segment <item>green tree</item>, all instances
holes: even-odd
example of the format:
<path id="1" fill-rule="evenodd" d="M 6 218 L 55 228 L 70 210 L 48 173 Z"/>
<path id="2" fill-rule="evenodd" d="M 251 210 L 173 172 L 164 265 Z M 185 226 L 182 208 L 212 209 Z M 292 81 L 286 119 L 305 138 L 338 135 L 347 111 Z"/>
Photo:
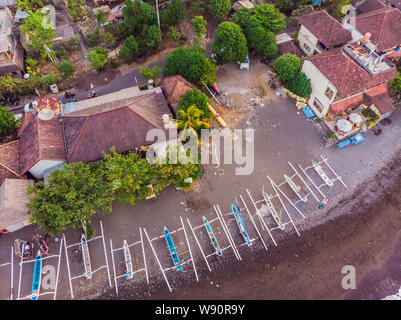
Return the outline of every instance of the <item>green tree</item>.
<path id="1" fill-rule="evenodd" d="M 142 65 L 139 69 L 141 74 L 146 81 L 153 79 L 155 83 L 158 83 L 159 75 L 162 70 L 159 66 L 155 66 L 151 69 L 147 66 L 143 67 Z"/>
<path id="2" fill-rule="evenodd" d="M 101 167 L 109 182 L 113 185 L 113 189 L 117 196 L 118 200 L 127 202 L 134 206 L 137 199 L 145 199 L 153 193 L 152 189 L 148 186 L 153 182 L 155 175 L 154 169 L 146 159 L 140 158 L 138 154 L 131 152 L 126 155 L 118 154 L 113 146 L 110 153 L 104 155 L 104 160 Z"/>
<path id="3" fill-rule="evenodd" d="M 182 109 L 177 111 L 177 128 L 183 130 L 180 137 L 183 138 L 187 134 L 194 136 L 197 136 L 196 131 L 203 129 L 208 129 L 210 126 L 208 122 L 203 119 L 203 111 L 199 110 L 195 105 L 191 105 L 193 106 L 188 107 L 186 111 Z"/>
<path id="4" fill-rule="evenodd" d="M 280 12 L 277 8 L 270 4 L 262 4 L 255 7 L 250 10 L 246 8 L 241 9 L 235 13 L 232 17 L 233 22 L 239 24 L 243 30 L 247 29 L 252 17 L 254 19 L 258 20 L 266 31 L 270 31 L 276 33 L 282 31 L 286 26 L 285 15 Z"/>
<path id="5" fill-rule="evenodd" d="M 11 77 L 13 76 L 7 75 L 9 76 L 0 76 L 0 98 L 2 98 L 9 95 L 14 95 L 22 92 L 23 84 L 21 80 Z"/>
<path id="6" fill-rule="evenodd" d="M 99 24 L 102 24 L 106 22 L 106 16 L 107 18 L 106 12 L 101 9 L 99 9 L 95 15 L 94 15 Z"/>
<path id="7" fill-rule="evenodd" d="M 227 63 L 240 61 L 240 62 L 244 61 L 248 53 L 247 42 L 245 36 L 242 31 L 240 26 L 232 22 L 222 22 L 218 27 L 215 33 L 215 41 L 213 47 L 213 51 L 218 55 L 218 59 L 220 63 Z"/>
<path id="8" fill-rule="evenodd" d="M 30 220 L 35 223 L 46 232 L 54 236 L 70 227 L 76 228 L 81 226 L 83 220 L 89 225 L 92 217 L 96 212 L 110 213 L 112 209 L 111 205 L 114 198 L 112 191 L 111 185 L 100 171 L 95 169 L 98 164 L 89 164 L 79 162 L 66 165 L 64 169 L 55 170 L 51 172 L 47 179 L 49 184 L 46 187 L 43 182 L 39 182 L 34 185 L 29 187 L 28 191 L 32 196 L 31 202 L 27 205 L 29 209 Z"/>
<path id="9" fill-rule="evenodd" d="M 180 47 L 176 49 L 166 57 L 164 72 L 164 76 L 170 76 L 180 74 L 189 81 L 194 83 L 198 83 L 202 84 L 202 80 L 208 85 L 214 84 L 215 80 L 215 67 L 213 63 L 206 59 L 203 52 L 189 48 Z"/>
<path id="10" fill-rule="evenodd" d="M 121 47 L 119 53 L 119 58 L 127 62 L 131 62 L 134 56 L 135 56 L 140 53 L 140 49 L 138 43 L 133 35 L 131 35 L 126 38 L 124 43 Z"/>
<path id="11" fill-rule="evenodd" d="M 190 106 L 195 105 L 198 109 L 202 111 L 205 117 L 208 118 L 210 117 L 210 112 L 208 106 L 210 102 L 208 97 L 198 89 L 190 89 L 192 90 L 188 90 L 185 94 L 180 97 L 179 101 L 179 105 L 176 109 L 181 110 L 187 111 Z"/>
<path id="12" fill-rule="evenodd" d="M 99 71 L 103 69 L 106 65 L 108 61 L 108 55 L 106 51 L 101 47 L 97 46 L 92 50 L 87 53 L 87 58 L 91 67 L 92 68 L 97 71 Z"/>
<path id="13" fill-rule="evenodd" d="M 198 38 L 202 38 L 206 33 L 206 23 L 207 23 L 203 16 L 195 16 L 191 21 L 194 31 L 196 34 Z"/>
<path id="14" fill-rule="evenodd" d="M 275 60 L 273 64 L 273 69 L 277 75 L 278 79 L 282 82 L 285 83 L 294 78 L 298 75 L 301 65 L 299 58 L 296 55 L 287 53 Z"/>
<path id="15" fill-rule="evenodd" d="M 8 135 L 12 134 L 17 127 L 17 122 L 13 113 L 4 107 L 0 105 L 0 137 L 3 138 Z"/>
<path id="16" fill-rule="evenodd" d="M 129 0 L 126 0 L 125 5 L 123 9 L 124 22 L 124 26 L 128 32 L 128 33 L 133 35 L 142 40 L 146 35 L 148 27 L 157 23 L 157 16 L 155 8 L 151 5 L 147 3 L 137 0 L 133 1 Z"/>
<path id="17" fill-rule="evenodd" d="M 183 2 L 180 0 L 171 0 L 167 5 L 166 10 L 167 10 L 169 14 L 168 13 L 170 24 L 174 24 L 173 25 L 177 24 L 181 22 L 185 19 L 185 8 Z"/>
<path id="18" fill-rule="evenodd" d="M 331 0 L 332 3 L 329 9 L 330 13 L 334 16 L 333 17 L 337 19 L 346 14 L 346 12 L 344 11 L 350 4 L 349 0 Z"/>
<path id="19" fill-rule="evenodd" d="M 60 72 L 63 79 L 65 80 L 70 78 L 74 75 L 76 70 L 74 64 L 71 63 L 65 60 L 64 60 L 58 64 L 57 67 L 58 71 Z"/>
<path id="20" fill-rule="evenodd" d="M 281 11 L 290 13 L 292 11 L 299 8 L 299 7 L 304 6 L 311 2 L 312 1 L 306 0 L 275 0 L 275 4 L 277 8 Z"/>
<path id="21" fill-rule="evenodd" d="M 390 85 L 395 92 L 400 93 L 401 93 L 401 73 L 399 70 L 398 73 L 398 77 L 394 79 L 390 80 L 388 84 Z"/>
<path id="22" fill-rule="evenodd" d="M 219 21 L 223 20 L 227 16 L 231 9 L 231 1 L 229 0 L 211 0 L 209 5 L 208 8 L 210 13 L 213 17 Z"/>
<path id="23" fill-rule="evenodd" d="M 50 48 L 54 45 L 52 40 L 56 35 L 54 28 L 55 27 L 50 25 L 50 20 L 46 17 L 48 13 L 38 9 L 27 17 L 20 28 L 21 33 L 26 36 L 28 40 L 25 43 L 28 49 L 41 54 L 41 57 L 44 58 L 48 55 L 44 47 L 46 46 Z"/>
<path id="24" fill-rule="evenodd" d="M 181 33 L 177 31 L 175 26 L 170 26 L 167 35 L 170 39 L 174 41 L 178 41 L 181 37 Z"/>
<path id="25" fill-rule="evenodd" d="M 160 46 L 161 40 L 161 32 L 159 28 L 155 25 L 151 25 L 148 29 L 145 39 L 145 43 L 147 48 L 154 49 L 158 48 Z"/>
<path id="26" fill-rule="evenodd" d="M 16 3 L 17 7 L 26 12 L 31 12 L 41 8 L 45 6 L 45 2 L 42 0 L 17 0 Z"/>
<path id="27" fill-rule="evenodd" d="M 297 76 L 294 78 L 288 81 L 286 84 L 287 89 L 299 96 L 305 98 L 309 97 L 312 92 L 311 83 L 310 81 L 303 72 L 299 72 Z"/>
<path id="28" fill-rule="evenodd" d="M 58 74 L 54 73 L 49 73 L 49 74 L 41 76 L 39 80 L 39 83 L 43 86 L 48 88 L 49 86 L 58 83 L 60 79 Z"/>
<path id="29" fill-rule="evenodd" d="M 251 19 L 251 21 L 246 31 L 246 36 L 248 43 L 249 48 L 255 49 L 255 51 L 262 54 L 270 59 L 274 58 L 278 52 L 278 47 L 276 43 L 276 39 L 274 34 L 270 31 L 266 31 L 258 20 Z"/>

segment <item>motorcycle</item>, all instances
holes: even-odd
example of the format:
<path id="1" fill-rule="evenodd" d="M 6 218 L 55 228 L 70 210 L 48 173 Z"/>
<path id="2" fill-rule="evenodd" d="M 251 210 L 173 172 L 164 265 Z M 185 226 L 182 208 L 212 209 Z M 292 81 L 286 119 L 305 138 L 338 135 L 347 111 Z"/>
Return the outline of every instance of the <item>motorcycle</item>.
<path id="1" fill-rule="evenodd" d="M 44 240 L 41 234 L 35 234 L 37 235 L 33 235 L 33 240 L 36 240 L 37 244 L 38 243 L 42 256 L 47 256 L 48 254 L 49 249 L 48 246 Z"/>

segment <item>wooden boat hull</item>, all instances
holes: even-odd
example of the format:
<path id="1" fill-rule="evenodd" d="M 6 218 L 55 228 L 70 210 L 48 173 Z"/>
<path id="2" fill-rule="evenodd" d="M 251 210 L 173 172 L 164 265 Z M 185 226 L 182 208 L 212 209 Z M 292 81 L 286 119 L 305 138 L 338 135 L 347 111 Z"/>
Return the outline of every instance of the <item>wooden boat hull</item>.
<path id="1" fill-rule="evenodd" d="M 236 222 L 241 234 L 243 237 L 247 245 L 251 247 L 252 243 L 248 234 L 245 227 L 241 213 L 238 210 L 235 205 L 232 205 L 232 209 Z"/>
<path id="2" fill-rule="evenodd" d="M 170 233 L 167 229 L 168 228 L 164 227 L 164 233 L 168 249 L 169 249 L 170 255 L 172 259 L 175 266 L 176 270 L 182 270 L 182 265 L 180 264 L 180 260 L 174 243 Z"/>
<path id="3" fill-rule="evenodd" d="M 217 240 L 211 227 L 208 221 L 205 217 L 203 217 L 203 221 L 205 225 L 206 230 L 213 246 L 218 256 L 222 256 L 222 250 L 221 250 Z"/>

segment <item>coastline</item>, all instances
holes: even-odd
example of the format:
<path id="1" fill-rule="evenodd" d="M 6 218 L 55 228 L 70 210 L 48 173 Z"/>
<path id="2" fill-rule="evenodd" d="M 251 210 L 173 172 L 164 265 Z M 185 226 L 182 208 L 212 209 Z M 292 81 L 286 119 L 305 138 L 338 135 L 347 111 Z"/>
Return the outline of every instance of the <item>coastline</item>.
<path id="1" fill-rule="evenodd" d="M 177 289 L 170 293 L 163 282 L 161 275 L 154 278 L 150 287 L 142 283 L 127 284 L 120 288 L 120 296 L 116 297 L 113 289 L 108 289 L 96 299 L 218 299 L 303 299 L 380 299 L 396 293 L 401 284 L 401 270 L 396 274 L 388 270 L 395 270 L 392 266 L 398 258 L 394 252 L 401 246 L 401 221 L 400 217 L 401 195 L 401 149 L 391 160 L 384 164 L 377 174 L 355 188 L 354 192 L 330 208 L 320 211 L 319 220 L 313 217 L 298 225 L 301 232 L 301 238 L 294 233 L 283 235 L 277 247 L 270 247 L 268 253 L 261 248 L 243 254 L 243 261 L 235 263 L 228 259 L 213 264 L 213 273 L 208 272 L 203 261 L 197 261 L 197 266 L 200 277 L 199 283 L 193 281 L 191 274 L 172 279 L 173 286 Z M 357 289 L 350 293 L 341 288 L 341 266 L 351 264 L 357 267 Z M 380 279 L 388 279 L 393 274 L 391 283 L 387 280 L 387 285 L 380 284 Z M 380 290 L 375 287 L 380 285 Z"/>

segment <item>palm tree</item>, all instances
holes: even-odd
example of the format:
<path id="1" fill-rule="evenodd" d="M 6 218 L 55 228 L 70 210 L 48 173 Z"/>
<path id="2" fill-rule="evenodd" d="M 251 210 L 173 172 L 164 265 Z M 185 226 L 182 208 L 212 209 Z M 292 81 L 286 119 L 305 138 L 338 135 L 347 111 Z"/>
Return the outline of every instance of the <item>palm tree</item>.
<path id="1" fill-rule="evenodd" d="M 186 110 L 177 110 L 177 128 L 182 130 L 180 138 L 184 138 L 187 135 L 193 136 L 197 136 L 196 131 L 203 129 L 207 129 L 211 126 L 206 122 L 201 119 L 203 112 L 194 105 L 192 105 Z"/>

